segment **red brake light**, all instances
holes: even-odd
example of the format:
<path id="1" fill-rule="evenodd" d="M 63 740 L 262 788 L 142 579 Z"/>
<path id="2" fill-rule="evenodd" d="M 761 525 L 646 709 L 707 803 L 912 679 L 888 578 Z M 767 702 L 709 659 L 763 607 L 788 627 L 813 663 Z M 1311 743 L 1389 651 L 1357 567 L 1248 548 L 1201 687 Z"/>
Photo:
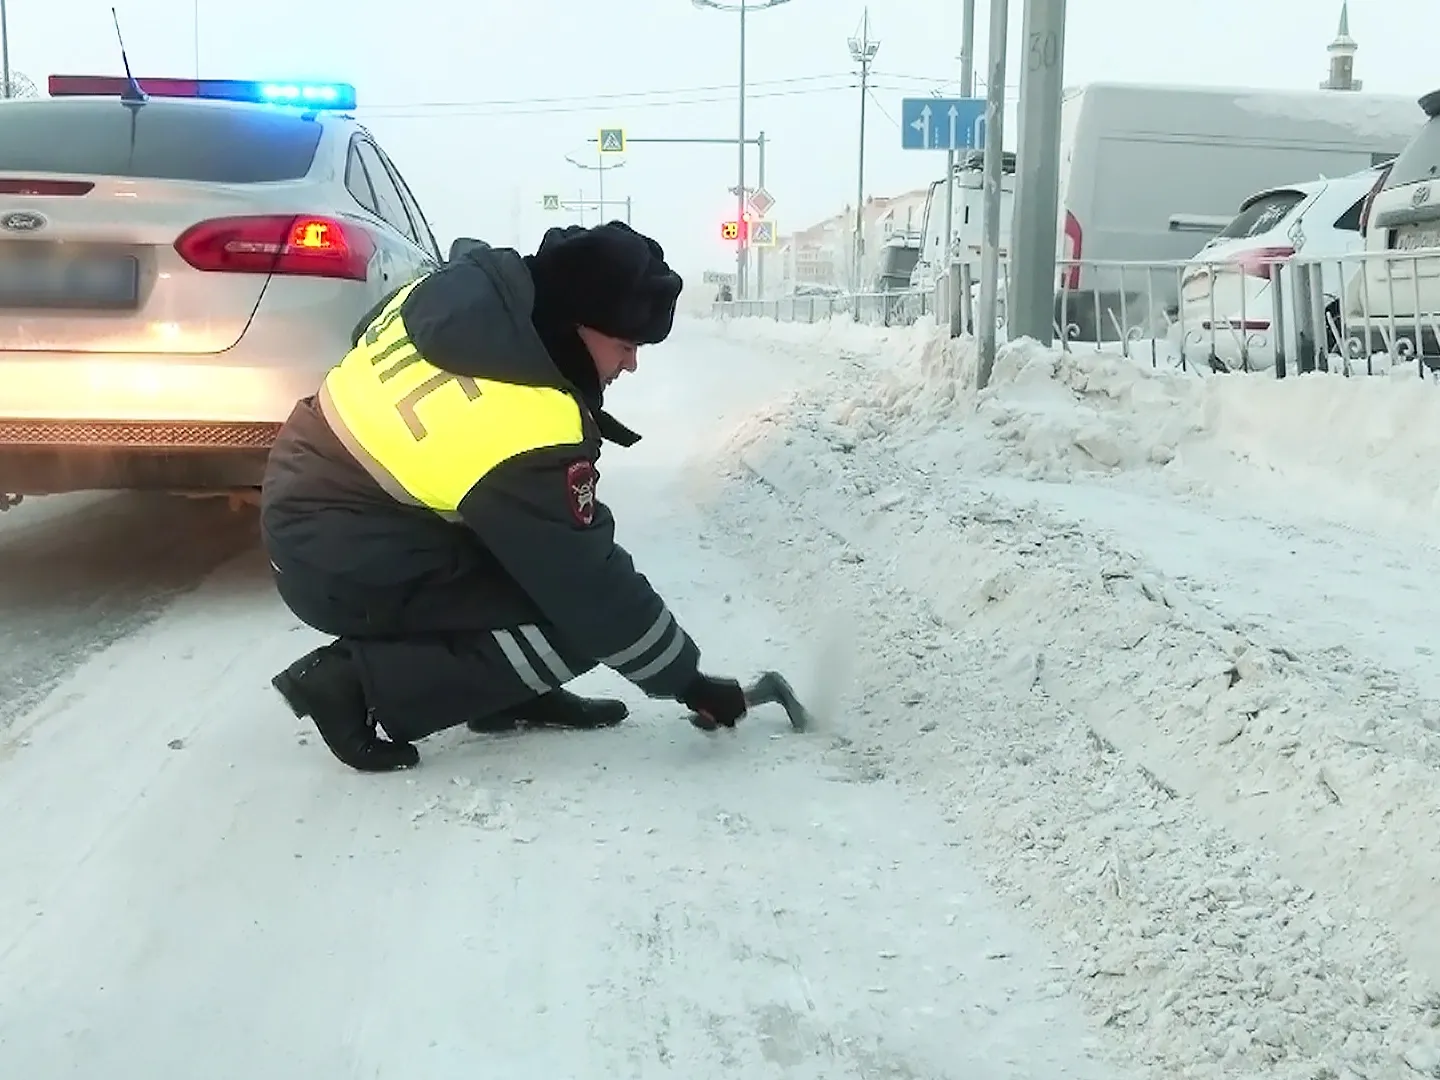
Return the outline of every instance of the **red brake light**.
<path id="1" fill-rule="evenodd" d="M 95 186 L 93 182 L 82 181 L 28 179 L 0 179 L 0 194 L 12 195 L 67 196 L 78 196 L 88 194 Z"/>
<path id="2" fill-rule="evenodd" d="M 213 219 L 193 225 L 175 241 L 174 248 L 188 264 L 202 271 L 313 276 L 364 281 L 368 276 L 368 264 L 376 249 L 373 240 L 361 226 L 345 226 L 330 217 L 310 215 L 274 215 Z"/>
<path id="3" fill-rule="evenodd" d="M 1242 273 L 1270 280 L 1278 268 L 1277 263 L 1295 256 L 1294 247 L 1264 247 L 1240 253 L 1230 261 L 1239 266 Z"/>
<path id="4" fill-rule="evenodd" d="M 1081 271 L 1078 261 L 1082 256 L 1083 236 L 1080 223 L 1070 211 L 1066 209 L 1064 224 L 1065 251 L 1062 257 L 1071 261 L 1075 264 L 1063 268 L 1061 272 L 1061 288 L 1070 291 L 1079 290 Z"/>
<path id="5" fill-rule="evenodd" d="M 1369 219 L 1374 202 L 1379 193 L 1383 188 L 1393 168 L 1393 160 L 1381 170 L 1374 184 L 1368 193 L 1362 207 L 1359 224 L 1359 231 L 1363 237 L 1367 232 Z"/>

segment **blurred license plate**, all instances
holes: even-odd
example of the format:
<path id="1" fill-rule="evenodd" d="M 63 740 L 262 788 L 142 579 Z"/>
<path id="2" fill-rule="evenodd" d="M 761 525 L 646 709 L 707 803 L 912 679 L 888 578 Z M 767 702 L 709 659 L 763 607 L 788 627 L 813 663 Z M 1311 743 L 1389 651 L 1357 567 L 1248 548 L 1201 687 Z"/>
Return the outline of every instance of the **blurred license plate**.
<path id="1" fill-rule="evenodd" d="M 126 310 L 138 306 L 138 260 L 132 256 L 35 257 L 0 253 L 0 308 L 87 309 Z"/>
<path id="2" fill-rule="evenodd" d="M 1440 225 L 1429 225 L 1421 227 L 1408 227 L 1397 229 L 1393 246 L 1393 250 L 1406 251 L 1418 251 L 1430 249 L 1440 249 Z"/>

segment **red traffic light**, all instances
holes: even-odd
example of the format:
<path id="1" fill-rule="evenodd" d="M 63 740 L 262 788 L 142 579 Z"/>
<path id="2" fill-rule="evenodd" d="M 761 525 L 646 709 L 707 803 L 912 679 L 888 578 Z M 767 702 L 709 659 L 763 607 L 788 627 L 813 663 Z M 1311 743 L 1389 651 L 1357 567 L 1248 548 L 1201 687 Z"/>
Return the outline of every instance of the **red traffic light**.
<path id="1" fill-rule="evenodd" d="M 748 222 L 731 220 L 723 223 L 721 229 L 721 235 L 723 240 L 732 242 L 744 240 L 748 232 Z"/>

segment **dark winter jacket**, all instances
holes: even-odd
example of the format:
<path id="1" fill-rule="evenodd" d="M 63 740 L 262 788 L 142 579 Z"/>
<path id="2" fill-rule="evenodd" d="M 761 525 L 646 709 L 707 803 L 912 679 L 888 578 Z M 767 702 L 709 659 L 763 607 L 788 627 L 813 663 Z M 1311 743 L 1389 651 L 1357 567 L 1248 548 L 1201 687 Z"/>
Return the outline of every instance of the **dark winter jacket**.
<path id="1" fill-rule="evenodd" d="M 636 438 L 607 418 L 558 370 L 530 322 L 535 290 L 525 264 L 513 250 L 476 247 L 384 302 L 356 332 L 356 348 L 330 375 L 320 393 L 297 404 L 271 452 L 262 494 L 262 538 L 273 563 L 287 578 L 304 577 L 315 592 L 373 597 L 373 610 L 395 612 L 416 598 L 450 590 L 465 594 L 477 610 L 464 628 L 479 631 L 543 621 L 579 653 L 615 670 L 653 697 L 677 698 L 698 674 L 699 650 L 615 538 L 612 514 L 596 496 L 597 460 L 605 433 L 627 443 Z M 529 446 L 514 442 L 530 423 L 490 425 L 512 429 L 503 460 L 468 460 L 467 434 L 456 428 L 429 442 L 453 448 L 444 461 L 433 462 L 448 478 L 438 487 L 397 483 L 399 474 L 349 429 L 339 392 L 384 394 L 385 375 L 372 376 L 382 359 L 411 378 L 425 373 L 453 398 L 426 416 L 426 422 L 462 423 L 461 392 L 477 402 L 476 417 L 526 396 L 516 388 L 543 388 L 548 419 Z M 405 411 L 398 398 L 385 407 Z"/>

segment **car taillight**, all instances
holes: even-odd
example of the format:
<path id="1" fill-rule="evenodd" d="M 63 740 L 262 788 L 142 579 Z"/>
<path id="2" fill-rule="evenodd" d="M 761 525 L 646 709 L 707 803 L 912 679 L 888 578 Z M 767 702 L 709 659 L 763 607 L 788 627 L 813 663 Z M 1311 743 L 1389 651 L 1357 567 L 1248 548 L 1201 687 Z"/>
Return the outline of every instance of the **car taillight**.
<path id="1" fill-rule="evenodd" d="M 1269 280 L 1273 278 L 1279 263 L 1294 256 L 1296 251 L 1293 247 L 1284 246 L 1280 247 L 1263 247 L 1240 253 L 1230 260 L 1234 264 L 1245 274 Z"/>
<path id="2" fill-rule="evenodd" d="M 365 281 L 368 276 L 368 264 L 376 249 L 373 240 L 361 226 L 345 226 L 332 218 L 312 215 L 273 215 L 219 218 L 201 222 L 187 229 L 174 243 L 174 248 L 187 263 L 201 271 L 311 276 Z"/>
<path id="3" fill-rule="evenodd" d="M 1386 165 L 1380 172 L 1374 184 L 1368 193 L 1363 204 L 1359 222 L 1359 231 L 1362 236 L 1366 235 L 1370 216 L 1374 201 L 1384 186 L 1393 168 L 1393 162 Z"/>
<path id="4" fill-rule="evenodd" d="M 1071 291 L 1078 290 L 1080 283 L 1081 269 L 1077 262 L 1082 256 L 1083 238 L 1081 224 L 1068 209 L 1065 213 L 1064 228 L 1064 259 L 1071 260 L 1074 264 L 1063 268 L 1060 275 L 1060 288 Z"/>
<path id="5" fill-rule="evenodd" d="M 0 178 L 0 194 L 35 196 L 80 196 L 89 193 L 95 187 L 94 182 L 59 180 L 12 178 Z"/>

